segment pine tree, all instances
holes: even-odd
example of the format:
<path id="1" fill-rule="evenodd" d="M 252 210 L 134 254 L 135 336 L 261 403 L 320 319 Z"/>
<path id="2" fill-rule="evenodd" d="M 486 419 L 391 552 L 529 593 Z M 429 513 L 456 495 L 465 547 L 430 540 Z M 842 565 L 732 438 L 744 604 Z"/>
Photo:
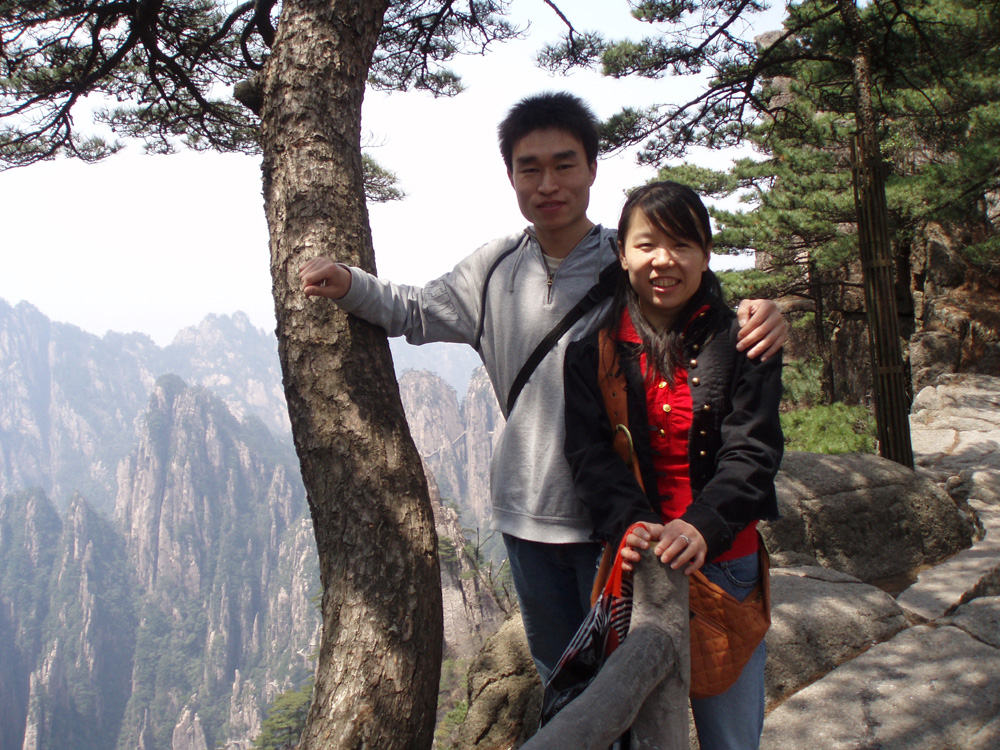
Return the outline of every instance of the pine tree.
<path id="1" fill-rule="evenodd" d="M 938 87 L 928 101 L 969 93 L 973 102 L 989 99 L 990 83 L 954 87 L 946 60 L 955 55 L 954 43 L 969 17 L 977 17 L 989 30 L 968 35 L 958 49 L 965 59 L 995 59 L 997 1 L 955 0 L 953 10 L 932 0 L 902 3 L 897 0 L 810 0 L 789 6 L 784 29 L 753 42 L 746 39 L 746 26 L 764 7 L 762 3 L 719 0 L 651 0 L 633 5 L 633 16 L 656 27 L 658 34 L 638 42 L 609 40 L 599 33 L 569 33 L 561 43 L 547 48 L 540 59 L 554 71 L 579 66 L 599 67 L 606 75 L 659 78 L 669 75 L 702 75 L 708 80 L 703 90 L 688 102 L 625 109 L 607 121 L 604 136 L 610 149 L 642 143 L 641 160 L 658 165 L 685 154 L 692 145 L 720 148 L 740 144 L 753 137 L 761 123 L 799 124 L 807 132 L 813 128 L 809 107 L 817 114 L 836 113 L 852 134 L 850 166 L 854 173 L 855 205 L 851 222 L 857 229 L 854 253 L 861 261 L 881 454 L 912 467 L 912 453 L 909 442 L 907 383 L 901 353 L 897 299 L 905 287 L 889 273 L 895 259 L 889 241 L 892 217 L 887 207 L 884 161 L 891 147 L 885 140 L 893 103 L 882 94 L 905 85 L 916 97 Z M 809 105 L 804 112 L 768 87 L 781 80 L 808 93 Z M 952 104 L 941 110 L 928 107 L 944 132 L 957 133 Z M 994 119 L 986 111 L 979 112 L 988 131 Z M 996 186 L 996 169 L 980 188 Z M 914 134 L 925 127 L 914 120 Z M 965 157 L 975 160 L 973 148 Z"/>
<path id="2" fill-rule="evenodd" d="M 836 93 L 836 70 L 826 61 L 800 60 L 761 86 L 761 100 L 775 113 L 755 126 L 748 136 L 762 158 L 740 160 L 723 175 L 687 166 L 664 168 L 661 177 L 684 180 L 720 197 L 740 192 L 755 208 L 747 212 L 714 211 L 720 230 L 716 245 L 721 251 L 753 249 L 766 264 L 766 272 L 753 276 L 742 294 L 802 298 L 811 314 L 816 352 L 824 361 L 824 388 L 828 401 L 861 402 L 868 390 L 852 390 L 847 370 L 856 356 L 838 347 L 842 329 L 853 327 L 864 307 L 856 260 L 856 233 L 849 155 L 854 121 L 850 102 Z M 989 194 L 999 186 L 1000 131 L 995 125 L 1000 93 L 991 74 L 1000 52 L 1000 18 L 983 5 L 939 0 L 921 8 L 927 24 L 921 36 L 880 51 L 876 80 L 883 113 L 880 136 L 887 165 L 887 197 L 892 254 L 898 278 L 897 303 L 904 328 L 911 328 L 914 303 L 908 288 L 910 249 L 929 223 L 957 224 L 971 231 L 973 239 L 959 250 L 988 273 L 998 257 L 998 237 L 987 211 Z M 838 45 L 837 19 L 831 18 L 817 37 L 801 41 L 807 47 Z M 947 23 L 931 23 L 929 19 L 947 19 Z"/>
<path id="3" fill-rule="evenodd" d="M 441 656 L 442 617 L 435 533 L 425 478 L 405 422 L 384 332 L 326 306 L 305 304 L 295 271 L 302 262 L 332 247 L 344 262 L 374 271 L 361 150 L 361 104 L 366 86 L 391 89 L 422 88 L 440 96 L 456 93 L 462 85 L 446 64 L 465 48 L 479 53 L 489 44 L 517 33 L 502 17 L 507 5 L 499 0 L 401 0 L 255 0 L 238 4 L 215 0 L 0 0 L 0 161 L 6 166 L 27 166 L 60 154 L 91 161 L 114 154 L 120 144 L 98 129 L 87 129 L 87 105 L 93 104 L 95 123 L 160 154 L 181 147 L 261 154 L 280 357 L 291 423 L 313 520 L 323 584 L 323 628 L 315 687 L 316 702 L 303 733 L 302 747 L 421 748 L 432 744 Z"/>

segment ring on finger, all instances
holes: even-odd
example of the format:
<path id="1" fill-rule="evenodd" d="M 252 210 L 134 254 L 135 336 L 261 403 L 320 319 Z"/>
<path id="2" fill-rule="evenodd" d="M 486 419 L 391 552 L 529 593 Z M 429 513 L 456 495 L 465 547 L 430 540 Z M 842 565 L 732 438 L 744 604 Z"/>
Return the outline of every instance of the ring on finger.
<path id="1" fill-rule="evenodd" d="M 687 545 L 691 545 L 691 541 L 686 535 L 682 534 L 681 534 L 677 537 L 682 539 L 683 538 Z"/>

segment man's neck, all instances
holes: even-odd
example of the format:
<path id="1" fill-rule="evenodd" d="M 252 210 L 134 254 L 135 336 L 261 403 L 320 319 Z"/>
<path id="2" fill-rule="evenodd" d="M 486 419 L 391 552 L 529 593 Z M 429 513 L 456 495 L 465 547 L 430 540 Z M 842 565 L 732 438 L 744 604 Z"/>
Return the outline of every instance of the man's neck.
<path id="1" fill-rule="evenodd" d="M 552 258 L 565 259 L 570 253 L 583 239 L 596 224 L 586 219 L 572 227 L 567 227 L 555 232 L 542 232 L 535 228 L 535 235 L 544 253 Z"/>

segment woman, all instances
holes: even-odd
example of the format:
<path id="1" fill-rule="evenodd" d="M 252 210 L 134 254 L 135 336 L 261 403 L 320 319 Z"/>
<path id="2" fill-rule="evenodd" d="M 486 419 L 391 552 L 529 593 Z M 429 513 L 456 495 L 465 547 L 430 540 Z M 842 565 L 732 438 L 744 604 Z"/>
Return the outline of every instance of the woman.
<path id="1" fill-rule="evenodd" d="M 632 523 L 645 523 L 628 536 L 622 555 L 626 570 L 641 559 L 637 550 L 653 545 L 660 560 L 691 575 L 696 570 L 738 599 L 744 599 L 756 585 L 760 566 L 756 521 L 778 515 L 773 482 L 784 447 L 778 415 L 781 387 L 781 356 L 754 362 L 735 349 L 737 327 L 734 314 L 726 307 L 718 280 L 708 267 L 712 244 L 709 216 L 697 193 L 674 182 L 656 182 L 635 190 L 626 201 L 619 225 L 619 253 L 623 274 L 606 328 L 625 376 L 629 430 L 643 486 L 611 446 L 614 433 L 600 388 L 600 337 L 596 333 L 571 345 L 565 358 L 566 450 L 577 492 L 591 513 L 595 538 L 615 545 Z M 702 750 L 757 749 L 763 724 L 765 647 L 762 641 L 734 685 L 720 695 L 691 702 Z"/>

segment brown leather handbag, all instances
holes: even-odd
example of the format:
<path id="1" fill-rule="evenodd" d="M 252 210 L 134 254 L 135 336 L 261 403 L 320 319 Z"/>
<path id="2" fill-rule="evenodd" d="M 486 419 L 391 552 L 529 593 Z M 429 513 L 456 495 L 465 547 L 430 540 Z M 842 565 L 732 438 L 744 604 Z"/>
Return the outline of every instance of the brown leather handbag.
<path id="1" fill-rule="evenodd" d="M 740 601 L 696 571 L 689 578 L 689 591 L 691 659 L 691 677 L 690 696 L 696 700 L 721 694 L 734 684 L 771 625 L 769 572 L 770 559 L 758 532 L 760 569 L 758 583 L 744 600 Z M 631 469 L 640 487 L 644 489 L 641 473 L 635 459 L 629 430 L 624 372 L 618 364 L 614 341 L 606 329 L 599 333 L 600 358 L 598 377 L 608 416 L 615 432 L 613 448 Z M 593 591 L 600 594 L 618 552 L 616 547 L 608 545 L 605 549 Z"/>

